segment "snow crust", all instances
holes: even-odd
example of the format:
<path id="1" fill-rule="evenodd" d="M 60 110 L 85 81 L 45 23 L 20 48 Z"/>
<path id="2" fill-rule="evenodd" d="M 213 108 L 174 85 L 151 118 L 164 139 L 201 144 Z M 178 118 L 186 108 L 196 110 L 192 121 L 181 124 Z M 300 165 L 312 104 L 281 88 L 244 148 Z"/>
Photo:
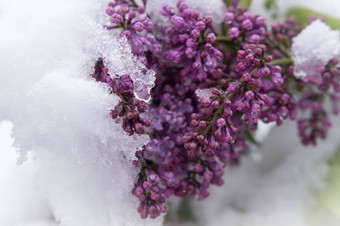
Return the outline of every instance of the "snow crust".
<path id="1" fill-rule="evenodd" d="M 127 136 L 120 126 L 109 117 L 109 111 L 119 100 L 117 96 L 109 94 L 107 86 L 96 82 L 90 76 L 97 57 L 103 57 L 109 68 L 111 74 L 129 73 L 135 82 L 139 99 L 149 99 L 145 91 L 154 85 L 154 72 L 146 70 L 132 55 L 128 43 L 117 34 L 104 30 L 102 26 L 107 1 L 57 0 L 16 0 L 10 1 L 0 0 L 0 119 L 7 119 L 13 122 L 12 134 L 15 147 L 22 157 L 19 162 L 25 161 L 30 151 L 35 157 L 35 163 L 37 167 L 35 180 L 41 196 L 45 198 L 51 209 L 51 213 L 60 226 L 122 225 L 126 226 L 145 225 L 161 225 L 163 220 L 160 216 L 157 220 L 142 220 L 137 212 L 138 200 L 130 194 L 137 172 L 131 164 L 135 151 L 149 140 L 148 136 Z"/>

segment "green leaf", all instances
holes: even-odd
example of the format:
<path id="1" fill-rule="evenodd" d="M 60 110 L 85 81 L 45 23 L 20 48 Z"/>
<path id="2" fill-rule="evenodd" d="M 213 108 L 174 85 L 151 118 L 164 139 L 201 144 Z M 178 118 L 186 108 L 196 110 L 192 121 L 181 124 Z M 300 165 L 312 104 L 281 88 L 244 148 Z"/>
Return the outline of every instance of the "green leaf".
<path id="1" fill-rule="evenodd" d="M 252 143 L 258 146 L 259 145 L 260 145 L 255 139 L 253 136 L 252 132 L 250 130 L 246 130 L 244 134 L 246 139 Z"/>
<path id="2" fill-rule="evenodd" d="M 277 0 L 266 0 L 264 4 L 266 9 L 269 10 L 275 8 L 273 7 L 277 7 Z"/>
<path id="3" fill-rule="evenodd" d="M 273 19 L 276 19 L 278 15 L 279 9 L 277 2 L 277 0 L 267 0 L 264 2 L 264 6 L 270 14 Z"/>
<path id="4" fill-rule="evenodd" d="M 192 211 L 190 203 L 190 199 L 185 199 L 181 201 L 179 206 L 177 210 L 177 214 L 179 218 L 180 221 L 187 222 L 195 222 L 195 217 Z"/>
<path id="5" fill-rule="evenodd" d="M 241 0 L 239 3 L 240 6 L 247 7 L 249 8 L 251 6 L 252 2 L 252 0 Z"/>
<path id="6" fill-rule="evenodd" d="M 295 16 L 300 23 L 304 26 L 306 26 L 308 23 L 308 19 L 310 15 L 315 15 L 313 16 L 325 18 L 325 22 L 333 29 L 337 29 L 340 30 L 340 19 L 337 18 L 332 16 L 315 11 L 312 10 L 307 8 L 299 7 L 294 7 L 287 11 L 287 16 Z"/>

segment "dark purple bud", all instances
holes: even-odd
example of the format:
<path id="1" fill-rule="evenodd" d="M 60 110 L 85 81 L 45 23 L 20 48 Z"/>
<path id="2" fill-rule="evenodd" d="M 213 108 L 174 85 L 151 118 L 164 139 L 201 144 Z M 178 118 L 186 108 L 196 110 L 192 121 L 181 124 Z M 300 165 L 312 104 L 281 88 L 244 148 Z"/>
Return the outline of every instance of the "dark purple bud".
<path id="1" fill-rule="evenodd" d="M 144 132 L 144 128 L 142 124 L 140 123 L 135 123 L 134 127 L 135 126 L 136 133 L 141 134 L 145 133 Z"/>

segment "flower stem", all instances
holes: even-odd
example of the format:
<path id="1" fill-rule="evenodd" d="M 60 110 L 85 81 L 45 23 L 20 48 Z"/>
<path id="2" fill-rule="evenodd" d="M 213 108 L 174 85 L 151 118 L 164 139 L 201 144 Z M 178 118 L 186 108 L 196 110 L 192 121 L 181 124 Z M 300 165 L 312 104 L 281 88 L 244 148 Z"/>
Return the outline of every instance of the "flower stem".
<path id="1" fill-rule="evenodd" d="M 292 64 L 295 62 L 290 58 L 281 58 L 283 59 L 272 60 L 271 62 L 267 63 L 267 65 L 283 65 Z"/>
<path id="2" fill-rule="evenodd" d="M 216 39 L 216 41 L 224 41 L 229 42 L 233 40 L 229 37 L 223 36 L 217 36 Z"/>

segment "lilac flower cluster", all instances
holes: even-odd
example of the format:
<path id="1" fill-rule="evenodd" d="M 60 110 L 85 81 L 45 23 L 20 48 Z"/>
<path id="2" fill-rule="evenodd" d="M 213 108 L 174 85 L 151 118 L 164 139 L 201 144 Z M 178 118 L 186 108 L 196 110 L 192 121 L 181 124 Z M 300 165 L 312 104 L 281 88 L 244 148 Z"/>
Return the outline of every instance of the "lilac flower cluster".
<path id="1" fill-rule="evenodd" d="M 137 196 L 140 202 L 140 206 L 138 207 L 138 211 L 143 219 L 147 218 L 148 214 L 152 218 L 156 218 L 162 213 L 166 213 L 168 209 L 167 205 L 164 204 L 168 196 L 162 187 L 159 186 L 160 181 L 158 175 L 151 172 L 143 182 L 138 186 L 133 189 L 133 194 Z"/>
<path id="2" fill-rule="evenodd" d="M 230 6 L 227 10 L 224 17 L 224 21 L 228 30 L 228 36 L 233 39 L 239 38 L 243 40 L 248 39 L 249 43 L 258 44 L 260 40 L 266 33 L 265 18 L 259 15 L 255 15 L 249 12 L 248 12 L 246 8 Z"/>
<path id="3" fill-rule="evenodd" d="M 109 112 L 113 119 L 118 119 L 122 121 L 122 126 L 125 132 L 132 136 L 135 133 L 140 134 L 144 134 L 144 127 L 148 127 L 151 125 L 151 121 L 147 119 L 143 119 L 139 116 L 146 111 L 148 107 L 146 103 L 135 98 L 133 92 L 133 82 L 129 75 L 125 74 L 119 77 L 113 77 L 108 74 L 108 68 L 105 66 L 102 58 L 99 58 L 96 63 L 94 67 L 94 72 L 91 76 L 99 82 L 107 83 L 110 88 L 110 92 L 115 94 L 120 97 L 119 103 Z"/>
<path id="4" fill-rule="evenodd" d="M 324 97 L 321 95 L 311 92 L 307 91 L 303 93 L 303 98 L 299 102 L 299 107 L 304 110 L 309 110 L 310 112 L 309 117 L 298 120 L 298 125 L 299 135 L 302 141 L 306 145 L 311 144 L 316 145 L 316 140 L 319 138 L 325 139 L 329 128 L 330 128 L 331 124 L 329 117 L 323 105 L 321 104 L 319 99 Z"/>
<path id="5" fill-rule="evenodd" d="M 216 39 L 212 25 L 212 18 L 209 16 L 202 17 L 196 10 L 192 10 L 186 5 L 184 0 L 179 0 L 177 4 L 178 14 L 174 14 L 175 10 L 167 5 L 162 7 L 161 14 L 164 16 L 169 18 L 170 26 L 162 27 L 160 28 L 167 36 L 159 38 L 167 48 L 163 55 L 165 59 L 173 62 L 177 64 L 186 65 L 180 70 L 181 80 L 202 81 L 209 77 L 219 77 L 219 69 L 223 54 L 212 45 Z"/>
<path id="6" fill-rule="evenodd" d="M 110 77 L 102 59 L 97 60 L 93 76 L 97 81 L 107 83 L 111 91 L 122 99 L 115 108 L 111 110 L 111 116 L 122 124 L 124 130 L 130 135 L 146 133 L 150 136 L 150 141 L 141 151 L 137 151 L 135 165 L 140 171 L 132 192 L 140 201 L 138 211 L 142 218 L 154 218 L 168 211 L 166 201 L 171 195 L 185 199 L 191 196 L 203 199 L 210 195 L 208 190 L 211 184 L 219 186 L 224 183 L 222 176 L 226 166 L 236 164 L 249 147 L 249 142 L 255 142 L 251 135 L 257 128 L 259 120 L 265 123 L 274 122 L 279 126 L 287 119 L 298 119 L 299 134 L 304 144 L 316 144 L 318 138 L 325 138 L 331 124 L 322 100 L 330 96 L 335 114 L 339 111 L 338 104 L 340 97 L 340 64 L 336 59 L 331 60 L 319 77 L 302 80 L 294 77 L 294 68 L 290 53 L 292 39 L 303 29 L 293 17 L 282 23 L 273 24 L 271 29 L 267 29 L 263 16 L 251 14 L 248 10 L 237 5 L 238 1 L 232 1 L 225 13 L 222 32 L 217 32 L 210 15 L 202 15 L 188 6 L 184 0 L 178 0 L 176 9 L 166 5 L 162 7 L 160 13 L 169 22 L 154 27 L 145 12 L 146 0 L 143 1 L 143 7 L 139 6 L 132 0 L 118 0 L 109 4 L 107 11 L 113 25 L 107 29 L 121 29 L 121 35 L 128 39 L 132 47 L 132 51 L 147 67 L 157 71 L 156 87 L 152 90 L 153 101 L 149 106 L 134 97 L 132 80 L 129 75 Z M 305 119 L 298 115 L 299 111 L 308 111 L 311 115 Z"/>
<path id="7" fill-rule="evenodd" d="M 326 66 L 324 71 L 317 77 L 313 76 L 308 76 L 303 80 L 299 80 L 300 84 L 304 85 L 304 88 L 309 90 L 304 91 L 301 99 L 299 102 L 299 106 L 301 110 L 305 111 L 309 111 L 309 117 L 299 119 L 298 124 L 299 134 L 301 138 L 303 143 L 307 145 L 310 144 L 317 145 L 317 138 L 325 139 L 328 131 L 331 125 L 330 119 L 327 111 L 322 103 L 327 98 L 329 98 L 332 104 L 333 108 L 333 113 L 338 115 L 339 111 L 339 107 L 338 106 L 340 98 L 340 67 L 338 59 L 332 59 Z M 318 92 L 313 91 L 313 88 L 316 88 L 320 91 Z"/>
<path id="8" fill-rule="evenodd" d="M 145 64 L 147 64 L 147 59 L 145 56 L 145 51 L 150 51 L 154 53 L 160 53 L 162 48 L 152 33 L 153 28 L 153 24 L 145 13 L 145 8 L 137 5 L 134 1 L 124 0 L 116 0 L 114 2 L 109 3 L 106 13 L 110 16 L 110 20 L 113 25 L 105 26 L 109 30 L 118 28 L 122 29 L 121 36 L 125 36 L 128 40 L 131 45 L 132 53 L 139 56 L 139 60 Z M 142 3 L 146 4 L 145 0 Z"/>

